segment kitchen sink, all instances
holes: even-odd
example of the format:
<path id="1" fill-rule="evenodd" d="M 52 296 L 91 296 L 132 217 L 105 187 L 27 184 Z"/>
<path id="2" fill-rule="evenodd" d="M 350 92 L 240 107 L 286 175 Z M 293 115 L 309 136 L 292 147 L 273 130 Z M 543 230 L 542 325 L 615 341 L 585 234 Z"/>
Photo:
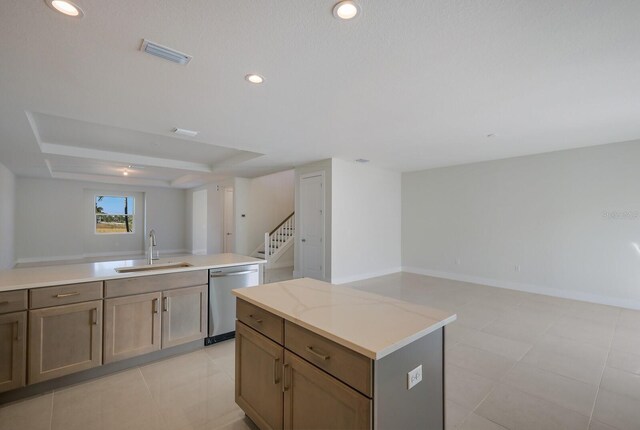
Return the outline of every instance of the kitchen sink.
<path id="1" fill-rule="evenodd" d="M 141 272 L 145 271 L 162 270 L 168 269 L 179 268 L 192 267 L 193 265 L 189 263 L 183 262 L 175 262 L 173 263 L 155 264 L 151 265 L 137 266 L 128 266 L 116 268 L 114 270 L 119 273 Z"/>

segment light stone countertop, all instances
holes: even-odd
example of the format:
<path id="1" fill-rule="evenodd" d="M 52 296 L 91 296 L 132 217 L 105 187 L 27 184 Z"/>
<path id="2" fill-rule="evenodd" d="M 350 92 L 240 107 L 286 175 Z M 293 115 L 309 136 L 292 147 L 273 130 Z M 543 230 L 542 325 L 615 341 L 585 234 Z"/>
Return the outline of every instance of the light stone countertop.
<path id="1" fill-rule="evenodd" d="M 142 259 L 138 260 L 126 260 L 86 263 L 10 269 L 0 271 L 0 292 L 7 291 L 86 282 L 111 279 L 135 277 L 227 267 L 246 264 L 265 264 L 264 260 L 236 254 L 227 253 L 225 254 L 199 255 L 190 255 L 154 260 L 153 265 L 159 265 L 180 262 L 192 263 L 192 267 L 170 268 L 147 271 L 124 273 L 117 273 L 114 268 L 141 266 L 147 266 L 147 261 Z"/>
<path id="2" fill-rule="evenodd" d="M 456 314 L 371 293 L 307 278 L 302 278 L 283 282 L 233 290 L 234 295 L 313 332 L 372 359 L 377 360 L 456 320 Z"/>

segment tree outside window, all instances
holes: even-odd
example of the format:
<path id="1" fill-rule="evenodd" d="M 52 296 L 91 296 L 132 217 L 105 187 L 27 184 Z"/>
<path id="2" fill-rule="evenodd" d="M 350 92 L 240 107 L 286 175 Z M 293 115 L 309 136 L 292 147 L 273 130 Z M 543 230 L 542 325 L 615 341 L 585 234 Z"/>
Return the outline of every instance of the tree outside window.
<path id="1" fill-rule="evenodd" d="M 95 196 L 95 232 L 99 234 L 111 234 L 118 233 L 129 234 L 134 232 L 134 217 L 135 201 L 134 197 L 128 196 L 103 196 Z"/>

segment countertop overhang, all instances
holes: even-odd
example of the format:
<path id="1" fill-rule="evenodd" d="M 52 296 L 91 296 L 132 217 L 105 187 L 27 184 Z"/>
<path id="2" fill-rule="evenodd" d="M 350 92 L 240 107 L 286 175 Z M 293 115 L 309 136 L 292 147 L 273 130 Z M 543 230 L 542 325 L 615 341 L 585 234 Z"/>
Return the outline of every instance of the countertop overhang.
<path id="1" fill-rule="evenodd" d="M 456 314 L 371 293 L 307 278 L 233 290 L 234 295 L 324 337 L 374 360 L 378 360 L 456 320 Z"/>
<path id="2" fill-rule="evenodd" d="M 158 275 L 162 274 L 228 267 L 249 264 L 265 264 L 266 260 L 230 253 L 202 255 L 190 255 L 154 260 L 154 264 L 160 265 L 181 262 L 190 263 L 191 267 L 169 268 L 147 271 L 123 273 L 116 272 L 115 268 L 142 266 L 148 265 L 146 260 L 124 260 L 88 263 L 72 264 L 11 269 L 0 271 L 0 292 L 59 285 L 124 278 Z"/>

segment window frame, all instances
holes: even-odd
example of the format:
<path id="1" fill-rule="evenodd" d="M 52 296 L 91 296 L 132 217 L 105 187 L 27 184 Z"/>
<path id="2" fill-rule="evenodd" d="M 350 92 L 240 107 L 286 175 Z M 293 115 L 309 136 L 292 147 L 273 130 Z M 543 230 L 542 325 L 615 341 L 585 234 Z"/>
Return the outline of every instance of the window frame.
<path id="1" fill-rule="evenodd" d="M 93 196 L 93 205 L 92 209 L 93 213 L 93 231 L 94 235 L 98 236 L 113 235 L 135 235 L 135 224 L 136 198 L 135 196 L 127 194 L 119 194 L 115 192 L 111 194 L 103 193 L 95 193 Z M 97 199 L 100 196 L 105 197 L 109 197 L 131 199 L 133 203 L 133 212 L 129 214 L 125 215 L 123 214 L 114 216 L 126 216 L 131 217 L 132 225 L 132 231 L 128 232 L 97 232 L 97 217 L 106 215 L 108 216 L 114 214 L 100 214 L 96 213 Z"/>

